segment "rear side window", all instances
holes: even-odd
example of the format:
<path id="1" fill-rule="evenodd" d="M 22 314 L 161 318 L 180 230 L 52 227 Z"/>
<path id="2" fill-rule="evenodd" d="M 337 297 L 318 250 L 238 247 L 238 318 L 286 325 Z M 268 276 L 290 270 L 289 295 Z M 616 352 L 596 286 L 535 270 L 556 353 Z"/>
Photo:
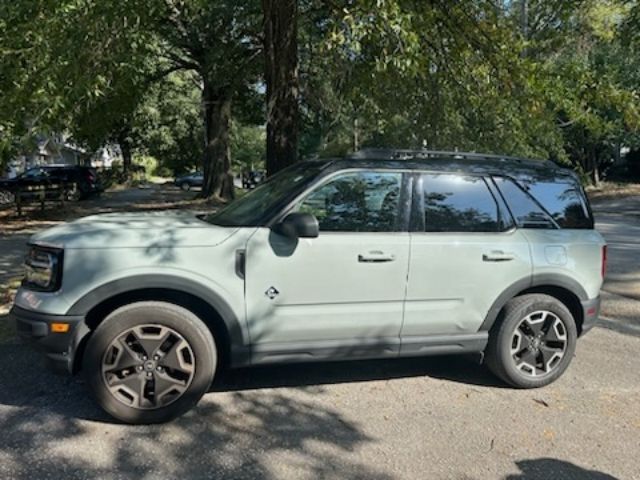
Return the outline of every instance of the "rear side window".
<path id="1" fill-rule="evenodd" d="M 497 177 L 495 180 L 515 218 L 518 226 L 525 228 L 554 228 L 555 226 L 551 219 L 561 228 L 574 229 L 588 229 L 593 228 L 593 222 L 582 193 L 580 186 L 575 182 L 570 181 L 558 182 L 547 182 L 531 180 L 516 183 L 510 179 Z"/>
<path id="2" fill-rule="evenodd" d="M 424 196 L 425 232 L 496 232 L 501 230 L 500 212 L 496 201 L 482 177 L 465 176 L 452 174 L 426 174 L 422 175 Z"/>

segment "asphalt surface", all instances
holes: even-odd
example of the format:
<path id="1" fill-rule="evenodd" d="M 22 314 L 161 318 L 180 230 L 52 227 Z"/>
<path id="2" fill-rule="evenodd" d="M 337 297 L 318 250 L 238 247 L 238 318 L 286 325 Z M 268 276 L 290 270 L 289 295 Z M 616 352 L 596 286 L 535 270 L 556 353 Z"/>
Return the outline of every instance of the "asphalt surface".
<path id="1" fill-rule="evenodd" d="M 471 358 L 451 357 L 269 367 L 239 370 L 221 377 L 195 410 L 169 424 L 158 426 L 127 426 L 114 423 L 91 402 L 81 380 L 50 376 L 41 366 L 40 356 L 15 342 L 0 344 L 0 479 L 91 478 L 145 478 L 366 479 L 640 479 L 640 304 L 639 300 L 640 270 L 640 197 L 596 205 L 598 226 L 610 243 L 610 274 L 604 292 L 603 321 L 579 342 L 572 366 L 558 382 L 539 390 L 519 391 L 506 388 Z"/>

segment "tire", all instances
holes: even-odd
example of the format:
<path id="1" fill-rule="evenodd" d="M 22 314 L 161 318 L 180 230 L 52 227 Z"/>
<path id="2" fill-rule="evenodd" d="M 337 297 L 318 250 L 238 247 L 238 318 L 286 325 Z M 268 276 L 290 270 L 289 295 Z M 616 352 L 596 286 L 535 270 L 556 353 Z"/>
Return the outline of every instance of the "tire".
<path id="1" fill-rule="evenodd" d="M 0 190 L 0 205 L 9 205 L 15 203 L 15 196 L 11 191 L 7 190 Z"/>
<path id="2" fill-rule="evenodd" d="M 218 358 L 215 342 L 209 329 L 197 316 L 185 308 L 169 303 L 153 301 L 144 301 L 123 306 L 109 314 L 93 333 L 88 342 L 83 361 L 83 368 L 88 387 L 97 402 L 108 414 L 125 423 L 136 424 L 162 423 L 178 417 L 196 405 L 209 388 L 214 378 Z"/>
<path id="3" fill-rule="evenodd" d="M 537 388 L 550 384 L 562 375 L 569 365 L 575 352 L 577 337 L 577 330 L 575 320 L 565 305 L 556 298 L 542 294 L 527 294 L 513 299 L 507 303 L 491 330 L 485 356 L 486 364 L 493 373 L 511 386 L 518 388 Z"/>
<path id="4" fill-rule="evenodd" d="M 191 187 L 190 183 L 186 182 L 182 182 L 180 185 L 181 190 L 185 191 L 185 192 L 190 190 L 191 188 Z"/>
<path id="5" fill-rule="evenodd" d="M 79 201 L 82 197 L 82 195 L 78 186 L 78 184 L 74 184 L 72 188 L 68 189 L 65 194 L 67 202 L 68 201 Z"/>

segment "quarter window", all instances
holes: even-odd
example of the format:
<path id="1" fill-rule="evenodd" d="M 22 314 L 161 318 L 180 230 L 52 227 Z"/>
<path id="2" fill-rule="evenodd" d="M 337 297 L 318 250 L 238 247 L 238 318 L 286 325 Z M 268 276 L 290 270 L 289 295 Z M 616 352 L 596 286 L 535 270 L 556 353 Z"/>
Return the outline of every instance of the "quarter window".
<path id="1" fill-rule="evenodd" d="M 320 231 L 347 232 L 391 232 L 400 230 L 399 219 L 399 205 L 402 177 L 402 173 L 386 172 L 356 172 L 341 175 L 310 193 L 298 206 L 298 211 L 312 214 L 319 220 Z"/>
<path id="2" fill-rule="evenodd" d="M 496 232 L 501 230 L 501 224 L 498 206 L 483 177 L 466 176 L 450 174 L 424 174 L 423 178 L 425 227 L 425 232 Z"/>
<path id="3" fill-rule="evenodd" d="M 515 217 L 518 226 L 526 228 L 554 228 L 551 218 L 562 228 L 593 228 L 593 223 L 582 196 L 580 186 L 574 182 L 544 182 L 533 179 L 523 180 L 520 186 L 510 179 L 496 177 L 495 180 Z"/>
<path id="4" fill-rule="evenodd" d="M 547 182 L 534 182 L 525 186 L 531 195 L 539 201 L 542 205 L 558 224 L 561 228 L 593 228 L 592 223 L 584 201 L 583 200 L 580 186 L 575 182 L 559 182 L 555 183 Z"/>

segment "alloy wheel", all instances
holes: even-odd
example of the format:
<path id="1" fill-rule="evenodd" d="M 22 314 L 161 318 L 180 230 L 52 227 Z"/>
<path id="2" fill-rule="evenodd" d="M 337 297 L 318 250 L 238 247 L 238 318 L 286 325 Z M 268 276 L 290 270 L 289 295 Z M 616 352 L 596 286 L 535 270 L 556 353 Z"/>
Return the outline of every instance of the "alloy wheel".
<path id="1" fill-rule="evenodd" d="M 164 407 L 178 400 L 190 386 L 195 373 L 195 358 L 192 347 L 184 337 L 173 329 L 163 325 L 145 324 L 128 329 L 119 335 L 109 344 L 102 361 L 102 376 L 108 390 L 117 400 L 130 407 L 146 410 Z"/>
<path id="2" fill-rule="evenodd" d="M 528 315 L 520 321 L 515 330 L 511 342 L 511 355 L 516 367 L 521 373 L 533 377 L 538 377 L 548 375 L 559 365 L 567 350 L 568 344 L 567 329 L 561 318 L 552 312 L 546 311 L 537 311 Z"/>

